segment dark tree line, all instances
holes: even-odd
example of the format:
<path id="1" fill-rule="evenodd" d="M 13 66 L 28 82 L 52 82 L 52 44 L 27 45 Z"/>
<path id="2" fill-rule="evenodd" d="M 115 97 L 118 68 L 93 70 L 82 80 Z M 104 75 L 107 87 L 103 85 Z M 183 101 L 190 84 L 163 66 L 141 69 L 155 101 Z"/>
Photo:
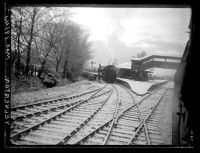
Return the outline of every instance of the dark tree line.
<path id="1" fill-rule="evenodd" d="M 90 44 L 88 41 L 88 34 L 76 23 L 69 20 L 70 15 L 71 15 L 69 10 L 59 10 L 59 8 L 33 7 L 12 7 L 11 21 L 12 25 L 11 29 L 12 61 L 12 69 L 13 73 L 17 74 L 30 75 L 30 70 L 32 70 L 35 63 L 32 63 L 31 60 L 36 59 L 38 67 L 34 67 L 38 70 L 38 74 L 39 78 L 46 68 L 54 69 L 56 72 L 61 74 L 65 77 L 73 77 L 78 75 L 82 69 L 84 64 L 90 57 Z"/>

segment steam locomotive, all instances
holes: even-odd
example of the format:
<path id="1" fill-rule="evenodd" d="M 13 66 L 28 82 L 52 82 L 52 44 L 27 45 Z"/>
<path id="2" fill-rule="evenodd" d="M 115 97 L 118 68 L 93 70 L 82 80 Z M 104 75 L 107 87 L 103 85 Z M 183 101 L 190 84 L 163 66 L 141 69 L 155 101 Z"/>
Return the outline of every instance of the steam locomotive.
<path id="1" fill-rule="evenodd" d="M 105 67 L 102 69 L 102 76 L 101 76 L 104 82 L 105 81 L 107 83 L 114 83 L 116 81 L 117 75 L 117 68 L 116 67 L 112 65 L 109 65 Z"/>

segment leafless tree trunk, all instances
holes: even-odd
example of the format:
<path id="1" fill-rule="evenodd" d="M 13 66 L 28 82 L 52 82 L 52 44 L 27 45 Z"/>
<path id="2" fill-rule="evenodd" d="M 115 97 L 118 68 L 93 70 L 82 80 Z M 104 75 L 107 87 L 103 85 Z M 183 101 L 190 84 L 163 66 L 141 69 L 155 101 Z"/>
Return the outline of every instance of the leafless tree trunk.
<path id="1" fill-rule="evenodd" d="M 36 7 L 35 7 L 33 11 L 33 14 L 31 20 L 31 26 L 30 33 L 30 37 L 27 47 L 27 52 L 26 63 L 25 74 L 28 75 L 30 62 L 31 56 L 30 55 L 31 51 L 31 47 L 33 38 L 33 31 L 35 22 L 35 18 L 38 11 Z"/>
<path id="2" fill-rule="evenodd" d="M 48 58 L 54 46 L 57 42 L 57 40 L 55 38 L 57 27 L 56 28 L 55 24 L 50 24 L 44 29 L 43 30 L 43 36 L 41 36 L 40 41 L 41 39 L 44 44 L 44 48 L 40 47 L 42 48 L 40 49 L 43 56 L 43 58 L 41 62 L 41 69 L 39 73 L 38 74 L 39 77 L 41 77 L 41 73 L 42 73 L 45 67 L 46 61 Z"/>
<path id="3" fill-rule="evenodd" d="M 17 39 L 18 40 L 17 45 L 17 59 L 16 66 L 17 74 L 18 74 L 21 68 L 20 69 L 21 60 L 20 47 L 20 38 L 21 34 L 22 22 L 22 17 L 20 20 L 19 31 Z M 22 73 L 23 75 L 23 70 Z"/>

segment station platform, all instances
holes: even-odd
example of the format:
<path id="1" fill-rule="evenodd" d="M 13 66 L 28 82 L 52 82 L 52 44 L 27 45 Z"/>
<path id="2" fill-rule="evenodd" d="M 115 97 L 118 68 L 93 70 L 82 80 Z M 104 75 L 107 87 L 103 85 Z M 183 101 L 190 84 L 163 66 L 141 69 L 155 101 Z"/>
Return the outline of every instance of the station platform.
<path id="1" fill-rule="evenodd" d="M 117 82 L 120 84 L 122 84 L 128 87 L 129 88 L 135 93 L 139 95 L 146 95 L 144 94 L 148 93 L 149 90 L 157 86 L 167 82 L 167 80 L 156 80 L 142 81 L 144 82 L 132 80 L 123 78 L 117 78 Z"/>

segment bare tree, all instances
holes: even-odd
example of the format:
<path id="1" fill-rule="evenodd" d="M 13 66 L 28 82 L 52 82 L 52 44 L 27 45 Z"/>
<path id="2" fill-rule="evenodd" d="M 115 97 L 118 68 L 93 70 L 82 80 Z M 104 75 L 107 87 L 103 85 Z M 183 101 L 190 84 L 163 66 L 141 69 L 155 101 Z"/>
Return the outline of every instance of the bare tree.
<path id="1" fill-rule="evenodd" d="M 54 23 L 49 23 L 42 31 L 42 33 L 39 38 L 38 41 L 35 41 L 35 45 L 38 52 L 40 56 L 41 69 L 40 70 L 38 74 L 39 78 L 40 76 L 43 71 L 47 60 L 50 56 L 49 56 L 58 40 L 56 36 L 57 36 L 56 32 L 58 28 L 56 24 Z"/>
<path id="2" fill-rule="evenodd" d="M 14 62 L 16 65 L 16 74 L 19 74 L 19 72 L 21 68 L 21 56 L 25 50 L 26 43 L 24 43 L 23 33 L 24 23 L 26 22 L 27 18 L 25 14 L 24 9 L 20 7 L 16 7 L 11 10 L 12 14 L 11 12 L 11 40 L 12 46 L 11 44 L 12 49 L 11 50 L 12 57 L 12 61 L 11 65 L 13 70 L 13 66 Z M 15 61 L 16 59 L 17 59 L 16 64 Z"/>
<path id="3" fill-rule="evenodd" d="M 86 34 L 77 24 L 78 31 L 73 43 L 74 43 L 73 47 L 73 51 L 71 52 L 69 60 L 70 64 L 70 68 L 69 70 L 71 74 L 75 77 L 78 75 L 80 74 L 78 73 L 82 70 L 83 66 L 87 60 L 91 58 L 91 54 L 90 49 L 91 44 L 88 41 L 88 36 L 90 35 Z"/>
<path id="4" fill-rule="evenodd" d="M 23 12 L 22 15 L 23 25 L 21 30 L 20 33 L 26 43 L 26 64 L 25 73 L 28 74 L 31 56 L 31 51 L 33 43 L 33 40 L 36 39 L 42 30 L 43 29 L 52 21 L 59 17 L 66 15 L 68 15 L 68 12 L 56 11 L 54 11 L 55 9 L 48 7 L 49 8 L 44 7 L 40 7 L 34 6 L 36 7 L 25 7 L 17 8 L 22 10 L 21 12 Z M 20 22 L 19 19 L 17 22 L 21 23 Z M 14 11 L 16 8 L 13 8 Z M 14 16 L 18 16 L 20 15 L 16 15 Z"/>
<path id="5" fill-rule="evenodd" d="M 21 7 L 17 8 L 13 8 L 13 23 L 14 23 L 12 28 L 13 32 L 12 38 L 13 44 L 13 61 L 15 61 L 15 58 L 18 57 L 18 62 L 19 64 L 22 54 L 27 56 L 25 57 L 26 63 L 25 74 L 29 75 L 30 63 L 32 56 L 38 57 L 41 65 L 41 68 L 38 74 L 39 78 L 47 63 L 51 62 L 55 68 L 58 73 L 59 71 L 59 67 L 63 67 L 63 75 L 68 77 L 72 74 L 74 76 L 78 74 L 83 67 L 84 63 L 91 57 L 90 52 L 90 44 L 88 41 L 88 36 L 81 27 L 77 24 L 71 21 L 69 22 L 68 18 L 65 19 L 67 20 L 59 21 L 58 18 L 64 15 L 69 15 L 69 12 L 61 12 L 57 9 L 57 13 L 52 13 L 52 8 L 38 7 Z"/>
<path id="6" fill-rule="evenodd" d="M 66 50 L 67 46 L 66 42 L 65 42 L 67 34 L 66 23 L 67 22 L 57 22 L 59 23 L 55 23 L 55 25 L 57 28 L 55 36 L 55 42 L 56 40 L 55 44 L 52 49 L 53 50 L 50 54 L 50 56 L 54 61 L 55 59 L 55 68 L 57 73 L 58 71 L 58 69 L 60 64 L 63 57 L 64 51 Z"/>
<path id="7" fill-rule="evenodd" d="M 67 28 L 67 32 L 64 41 L 65 39 L 66 46 L 67 46 L 64 53 L 64 59 L 63 72 L 63 76 L 71 77 L 69 76 L 70 74 L 71 64 L 70 60 L 72 52 L 74 49 L 74 47 L 78 44 L 77 42 L 80 30 L 77 24 L 76 24 L 72 22 L 71 22 L 67 25 L 66 30 Z"/>
<path id="8" fill-rule="evenodd" d="M 67 22 L 61 24 L 64 32 L 63 31 L 63 35 L 60 35 L 60 41 L 57 42 L 54 48 L 55 51 L 50 53 L 55 56 L 54 57 L 56 62 L 56 71 L 58 71 L 58 65 L 62 66 L 63 70 L 62 75 L 68 77 L 68 78 L 72 77 L 73 74 L 78 73 L 79 70 L 82 69 L 84 62 L 86 62 L 90 56 L 90 51 L 89 53 L 90 47 L 90 45 L 87 40 L 88 39 L 88 35 L 85 35 L 83 30 L 81 29 L 79 25 L 73 22 Z"/>
<path id="9" fill-rule="evenodd" d="M 137 58 L 141 58 L 147 55 L 148 54 L 144 51 L 141 51 L 141 52 L 137 54 Z"/>

